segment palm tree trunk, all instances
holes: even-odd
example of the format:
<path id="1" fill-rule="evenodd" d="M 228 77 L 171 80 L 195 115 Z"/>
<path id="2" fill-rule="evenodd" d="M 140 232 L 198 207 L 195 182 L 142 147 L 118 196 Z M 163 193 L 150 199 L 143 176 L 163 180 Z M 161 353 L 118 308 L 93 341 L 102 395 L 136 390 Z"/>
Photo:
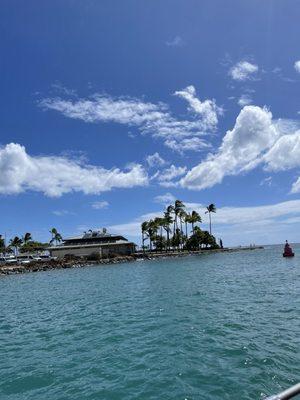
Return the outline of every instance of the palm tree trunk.
<path id="1" fill-rule="evenodd" d="M 144 238 L 144 234 L 142 231 L 142 243 L 143 253 L 145 253 L 145 248 L 144 244 L 145 240 Z"/>
<path id="2" fill-rule="evenodd" d="M 182 220 L 180 217 L 180 231 L 181 235 L 180 240 L 181 248 L 183 251 L 183 233 L 182 224 Z"/>
<path id="3" fill-rule="evenodd" d="M 209 217 L 210 231 L 210 236 L 211 234 L 211 214 L 209 211 Z"/>

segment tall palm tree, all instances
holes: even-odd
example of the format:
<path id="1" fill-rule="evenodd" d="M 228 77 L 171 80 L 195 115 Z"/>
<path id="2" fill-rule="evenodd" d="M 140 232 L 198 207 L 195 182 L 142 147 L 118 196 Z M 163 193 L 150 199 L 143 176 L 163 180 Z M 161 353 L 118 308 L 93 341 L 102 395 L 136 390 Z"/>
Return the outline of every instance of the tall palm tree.
<path id="1" fill-rule="evenodd" d="M 185 224 L 185 230 L 187 239 L 188 237 L 188 224 L 191 223 L 191 215 L 190 213 L 186 213 L 184 220 Z"/>
<path id="2" fill-rule="evenodd" d="M 184 236 L 183 229 L 183 223 L 185 220 L 185 218 L 187 214 L 183 209 L 181 209 L 178 214 L 180 223 L 181 239 L 181 244 L 183 249 Z"/>
<path id="3" fill-rule="evenodd" d="M 56 247 L 58 243 L 62 241 L 62 237 L 60 233 L 59 234 L 56 228 L 52 228 L 50 232 L 52 236 L 52 238 L 50 242 L 51 245 L 54 241 L 56 245 Z"/>
<path id="4" fill-rule="evenodd" d="M 145 221 L 141 224 L 142 236 L 142 242 L 143 252 L 145 252 L 145 248 L 144 243 L 147 238 L 148 223 L 149 222 Z"/>
<path id="5" fill-rule="evenodd" d="M 169 209 L 170 205 L 165 212 L 164 215 L 164 224 L 163 226 L 166 231 L 167 235 L 167 243 L 166 250 L 170 250 L 170 237 L 171 227 L 170 227 L 173 221 L 173 219 L 171 215 L 171 210 Z"/>
<path id="6" fill-rule="evenodd" d="M 158 227 L 155 221 L 151 219 L 148 223 L 147 229 L 147 233 L 149 238 L 150 244 L 150 253 L 152 250 L 152 244 L 155 239 L 155 235 L 156 237 Z"/>
<path id="7" fill-rule="evenodd" d="M 160 232 L 160 236 L 162 237 L 162 232 L 164 224 L 164 218 L 158 217 L 157 216 L 154 220 L 155 225 L 157 226 L 157 231 L 159 228 Z"/>
<path id="8" fill-rule="evenodd" d="M 189 221 L 192 225 L 192 231 L 194 235 L 194 228 L 195 230 L 194 224 L 198 222 L 201 223 L 202 221 L 201 217 L 196 211 L 192 211 L 191 215 L 190 213 L 190 217 Z"/>
<path id="9" fill-rule="evenodd" d="M 17 257 L 19 247 L 22 245 L 22 239 L 17 236 L 14 237 L 14 238 L 10 240 L 10 246 L 14 248 L 15 257 L 16 255 Z"/>
<path id="10" fill-rule="evenodd" d="M 5 247 L 5 240 L 1 234 L 0 235 L 0 251 L 4 249 Z"/>
<path id="11" fill-rule="evenodd" d="M 177 236 L 178 232 L 178 218 L 179 214 L 185 207 L 185 206 L 182 201 L 178 200 L 176 200 L 174 206 L 174 212 L 175 216 L 174 223 L 174 235 L 175 237 L 175 231 Z"/>
<path id="12" fill-rule="evenodd" d="M 216 213 L 216 207 L 213 203 L 206 207 L 207 211 L 204 213 L 207 214 L 208 212 L 209 216 L 209 224 L 210 228 L 209 232 L 211 236 L 212 229 L 211 231 L 211 213 Z"/>
<path id="13" fill-rule="evenodd" d="M 27 245 L 30 240 L 31 242 L 32 238 L 31 233 L 27 232 L 26 232 L 22 239 L 23 239 L 24 246 L 25 245 Z"/>

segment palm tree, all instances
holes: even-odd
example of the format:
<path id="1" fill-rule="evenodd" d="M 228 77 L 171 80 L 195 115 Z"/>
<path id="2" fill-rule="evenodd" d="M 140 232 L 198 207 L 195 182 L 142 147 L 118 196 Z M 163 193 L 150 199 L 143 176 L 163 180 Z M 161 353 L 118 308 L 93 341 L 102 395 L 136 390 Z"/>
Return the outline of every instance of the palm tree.
<path id="1" fill-rule="evenodd" d="M 198 222 L 201 223 L 202 221 L 201 217 L 196 211 L 192 211 L 192 213 L 191 213 L 189 221 L 192 225 L 192 231 L 194 235 L 194 224 Z"/>
<path id="2" fill-rule="evenodd" d="M 14 238 L 10 240 L 10 246 L 14 248 L 15 257 L 16 255 L 17 257 L 19 247 L 22 245 L 22 239 L 17 236 L 14 237 Z"/>
<path id="3" fill-rule="evenodd" d="M 22 239 L 23 239 L 24 246 L 25 245 L 27 245 L 30 240 L 31 242 L 32 238 L 31 233 L 28 232 L 26 233 L 25 234 Z"/>
<path id="4" fill-rule="evenodd" d="M 187 214 L 183 209 L 181 209 L 178 214 L 180 223 L 181 239 L 181 244 L 183 249 L 184 236 L 183 229 L 183 225 L 182 225 L 185 220 L 185 218 Z"/>
<path id="5" fill-rule="evenodd" d="M 145 248 L 144 243 L 147 238 L 147 235 L 148 223 L 149 222 L 145 221 L 141 224 L 142 236 L 142 242 L 143 252 L 145 252 Z"/>
<path id="6" fill-rule="evenodd" d="M 185 224 L 185 230 L 187 239 L 188 237 L 188 223 L 191 223 L 191 215 L 190 213 L 186 213 L 184 220 Z"/>
<path id="7" fill-rule="evenodd" d="M 172 224 L 173 220 L 170 212 L 171 212 L 169 207 L 173 207 L 171 206 L 170 205 L 167 209 L 167 211 L 165 211 L 163 221 L 164 219 L 164 223 L 163 226 L 166 231 L 167 235 L 167 241 L 166 250 L 170 250 L 170 234 L 171 230 L 170 225 Z"/>
<path id="8" fill-rule="evenodd" d="M 176 200 L 174 206 L 174 212 L 175 216 L 174 223 L 174 235 L 175 237 L 175 231 L 177 236 L 178 233 L 178 217 L 180 212 L 183 211 L 183 210 L 185 206 L 182 201 L 178 200 Z"/>
<path id="9" fill-rule="evenodd" d="M 0 253 L 5 247 L 5 240 L 1 234 L 0 235 Z"/>
<path id="10" fill-rule="evenodd" d="M 157 229 L 160 229 L 160 236 L 162 236 L 162 231 L 164 224 L 164 219 L 160 217 L 156 217 L 154 220 L 154 222 L 157 227 Z"/>
<path id="11" fill-rule="evenodd" d="M 62 237 L 60 233 L 59 234 L 56 228 L 52 228 L 50 232 L 52 236 L 52 238 L 50 242 L 51 245 L 54 241 L 56 245 L 56 247 L 58 243 L 62 241 Z"/>
<path id="12" fill-rule="evenodd" d="M 155 237 L 157 233 L 157 229 L 158 229 L 157 225 L 154 220 L 151 219 L 148 223 L 147 228 L 147 233 L 149 238 L 150 244 L 150 253 L 152 250 L 152 243 L 155 239 Z"/>
<path id="13" fill-rule="evenodd" d="M 204 213 L 207 214 L 208 212 L 209 216 L 209 222 L 210 230 L 209 232 L 211 236 L 211 213 L 216 213 L 216 207 L 213 203 L 206 207 L 207 211 Z"/>

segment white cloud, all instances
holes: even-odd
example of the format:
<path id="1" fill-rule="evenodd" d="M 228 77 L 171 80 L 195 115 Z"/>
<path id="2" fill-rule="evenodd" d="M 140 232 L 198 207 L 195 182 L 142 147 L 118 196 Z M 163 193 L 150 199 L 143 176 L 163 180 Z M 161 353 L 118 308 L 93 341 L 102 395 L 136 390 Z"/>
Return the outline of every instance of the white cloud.
<path id="1" fill-rule="evenodd" d="M 166 145 L 176 151 L 177 149 L 174 142 L 179 144 L 180 151 L 183 151 L 187 147 L 187 139 L 198 140 L 198 144 L 187 148 L 190 150 L 198 150 L 201 142 L 198 138 L 207 135 L 209 131 L 215 130 L 217 122 L 217 117 L 221 112 L 221 108 L 217 106 L 214 100 L 206 100 L 202 102 L 195 97 L 195 89 L 192 86 L 180 92 L 176 92 L 177 95 L 186 99 L 190 104 L 190 108 L 199 116 L 190 120 L 179 120 L 172 115 L 167 105 L 160 103 L 155 104 L 128 97 L 112 97 L 108 95 L 96 95 L 89 99 L 65 100 L 58 98 L 51 98 L 45 99 L 40 102 L 40 106 L 45 109 L 54 110 L 60 112 L 67 117 L 81 120 L 88 123 L 111 122 L 132 126 L 136 126 L 142 134 L 150 134 L 154 137 L 162 139 Z M 185 141 L 183 145 L 180 149 L 180 141 Z"/>
<path id="2" fill-rule="evenodd" d="M 172 164 L 169 168 L 167 168 L 162 171 L 157 175 L 157 179 L 160 185 L 166 187 L 173 187 L 177 184 L 173 182 L 173 180 L 185 174 L 188 168 L 184 167 L 176 167 L 176 166 Z"/>
<path id="3" fill-rule="evenodd" d="M 300 73 L 300 60 L 299 60 L 294 63 L 294 67 L 296 71 L 296 72 Z"/>
<path id="4" fill-rule="evenodd" d="M 211 187 L 221 182 L 226 175 L 235 175 L 239 173 L 253 168 L 261 161 L 260 156 L 274 144 L 279 135 L 278 130 L 272 120 L 272 114 L 268 110 L 255 106 L 247 106 L 241 110 L 236 120 L 234 128 L 228 131 L 224 137 L 221 146 L 216 154 L 209 154 L 206 160 L 202 162 L 187 173 L 187 174 L 181 181 L 181 186 L 193 189 L 202 189 Z"/>
<path id="5" fill-rule="evenodd" d="M 196 96 L 196 90 L 194 86 L 191 85 L 180 91 L 176 91 L 174 94 L 186 100 L 190 106 L 190 110 L 202 117 L 202 121 L 205 126 L 207 130 L 214 130 L 218 123 L 218 115 L 223 115 L 223 109 L 217 106 L 214 99 L 210 100 L 204 100 L 203 102 L 198 98 Z"/>
<path id="6" fill-rule="evenodd" d="M 50 197 L 58 197 L 66 193 L 75 192 L 82 192 L 85 194 L 96 194 L 116 188 L 128 188 L 147 185 L 148 181 L 148 176 L 140 164 L 134 164 L 129 167 L 127 171 L 122 171 L 116 167 L 109 170 L 101 167 L 89 165 L 80 160 L 76 160 L 61 156 L 30 156 L 21 144 L 10 143 L 0 149 L 0 194 L 17 194 L 28 190 L 41 192 Z"/>
<path id="7" fill-rule="evenodd" d="M 190 137 L 192 138 L 188 138 L 177 141 L 174 139 L 167 140 L 165 141 L 165 145 L 171 149 L 178 152 L 182 154 L 187 151 L 201 151 L 206 150 L 212 147 L 211 144 L 204 140 L 197 137 Z"/>
<path id="8" fill-rule="evenodd" d="M 155 168 L 160 167 L 166 165 L 167 163 L 159 154 L 158 152 L 155 153 L 146 157 L 146 161 L 150 168 L 157 167 Z"/>
<path id="9" fill-rule="evenodd" d="M 229 71 L 229 75 L 230 75 L 232 79 L 239 81 L 244 81 L 253 78 L 253 75 L 258 72 L 258 66 L 247 61 L 240 61 L 232 67 Z"/>
<path id="10" fill-rule="evenodd" d="M 105 209 L 108 208 L 109 204 L 107 201 L 96 201 L 91 204 L 92 208 L 97 210 L 101 209 Z"/>
<path id="11" fill-rule="evenodd" d="M 238 102 L 238 104 L 242 107 L 243 107 L 252 103 L 252 99 L 250 95 L 248 94 L 242 94 L 239 99 Z"/>
<path id="12" fill-rule="evenodd" d="M 185 43 L 181 37 L 177 35 L 178 36 L 175 36 L 172 40 L 168 41 L 165 42 L 167 46 L 174 47 L 181 47 L 185 45 Z"/>
<path id="13" fill-rule="evenodd" d="M 293 184 L 292 186 L 291 193 L 300 193 L 300 176 Z"/>
<path id="14" fill-rule="evenodd" d="M 168 192 L 163 195 L 159 195 L 154 198 L 154 202 L 163 204 L 163 205 L 167 204 L 171 204 L 175 202 L 176 199 L 175 196 Z"/>
<path id="15" fill-rule="evenodd" d="M 279 171 L 291 169 L 300 166 L 300 131 L 298 131 L 293 134 L 288 134 L 281 137 L 278 140 L 266 154 L 264 157 L 264 161 L 266 165 L 265 169 L 269 171 Z"/>
<path id="16" fill-rule="evenodd" d="M 260 164 L 263 164 L 265 170 L 275 172 L 295 168 L 300 166 L 300 137 L 299 122 L 290 120 L 273 120 L 271 112 L 265 108 L 261 108 L 257 106 L 246 106 L 240 112 L 236 120 L 235 126 L 226 133 L 218 150 L 215 154 L 209 154 L 206 159 L 189 171 L 180 181 L 180 185 L 187 188 L 200 190 L 211 187 L 221 182 L 225 176 L 235 175 L 252 170 Z M 298 191 L 296 182 L 292 190 L 294 192 Z"/>

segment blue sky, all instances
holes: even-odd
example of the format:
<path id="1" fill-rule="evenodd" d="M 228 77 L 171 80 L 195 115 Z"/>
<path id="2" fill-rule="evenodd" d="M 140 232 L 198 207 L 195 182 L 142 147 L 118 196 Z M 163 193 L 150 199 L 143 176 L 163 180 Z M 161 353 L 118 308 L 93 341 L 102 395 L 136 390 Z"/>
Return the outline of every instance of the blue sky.
<path id="1" fill-rule="evenodd" d="M 157 214 L 168 202 L 178 198 L 184 201 L 189 209 L 198 209 L 203 217 L 203 230 L 207 227 L 203 207 L 212 202 L 217 206 L 213 229 L 216 237 L 222 237 L 225 244 L 276 243 L 286 240 L 299 241 L 300 205 L 300 42 L 300 6 L 294 1 L 267 0 L 223 1 L 137 1 L 26 1 L 7 0 L 1 3 L 1 48 L 0 71 L 2 102 L 0 124 L 0 187 L 1 217 L 0 231 L 10 236 L 30 231 L 36 239 L 49 240 L 49 228 L 55 226 L 65 237 L 89 228 L 109 227 L 111 231 L 120 232 L 138 242 L 140 222 Z"/>

